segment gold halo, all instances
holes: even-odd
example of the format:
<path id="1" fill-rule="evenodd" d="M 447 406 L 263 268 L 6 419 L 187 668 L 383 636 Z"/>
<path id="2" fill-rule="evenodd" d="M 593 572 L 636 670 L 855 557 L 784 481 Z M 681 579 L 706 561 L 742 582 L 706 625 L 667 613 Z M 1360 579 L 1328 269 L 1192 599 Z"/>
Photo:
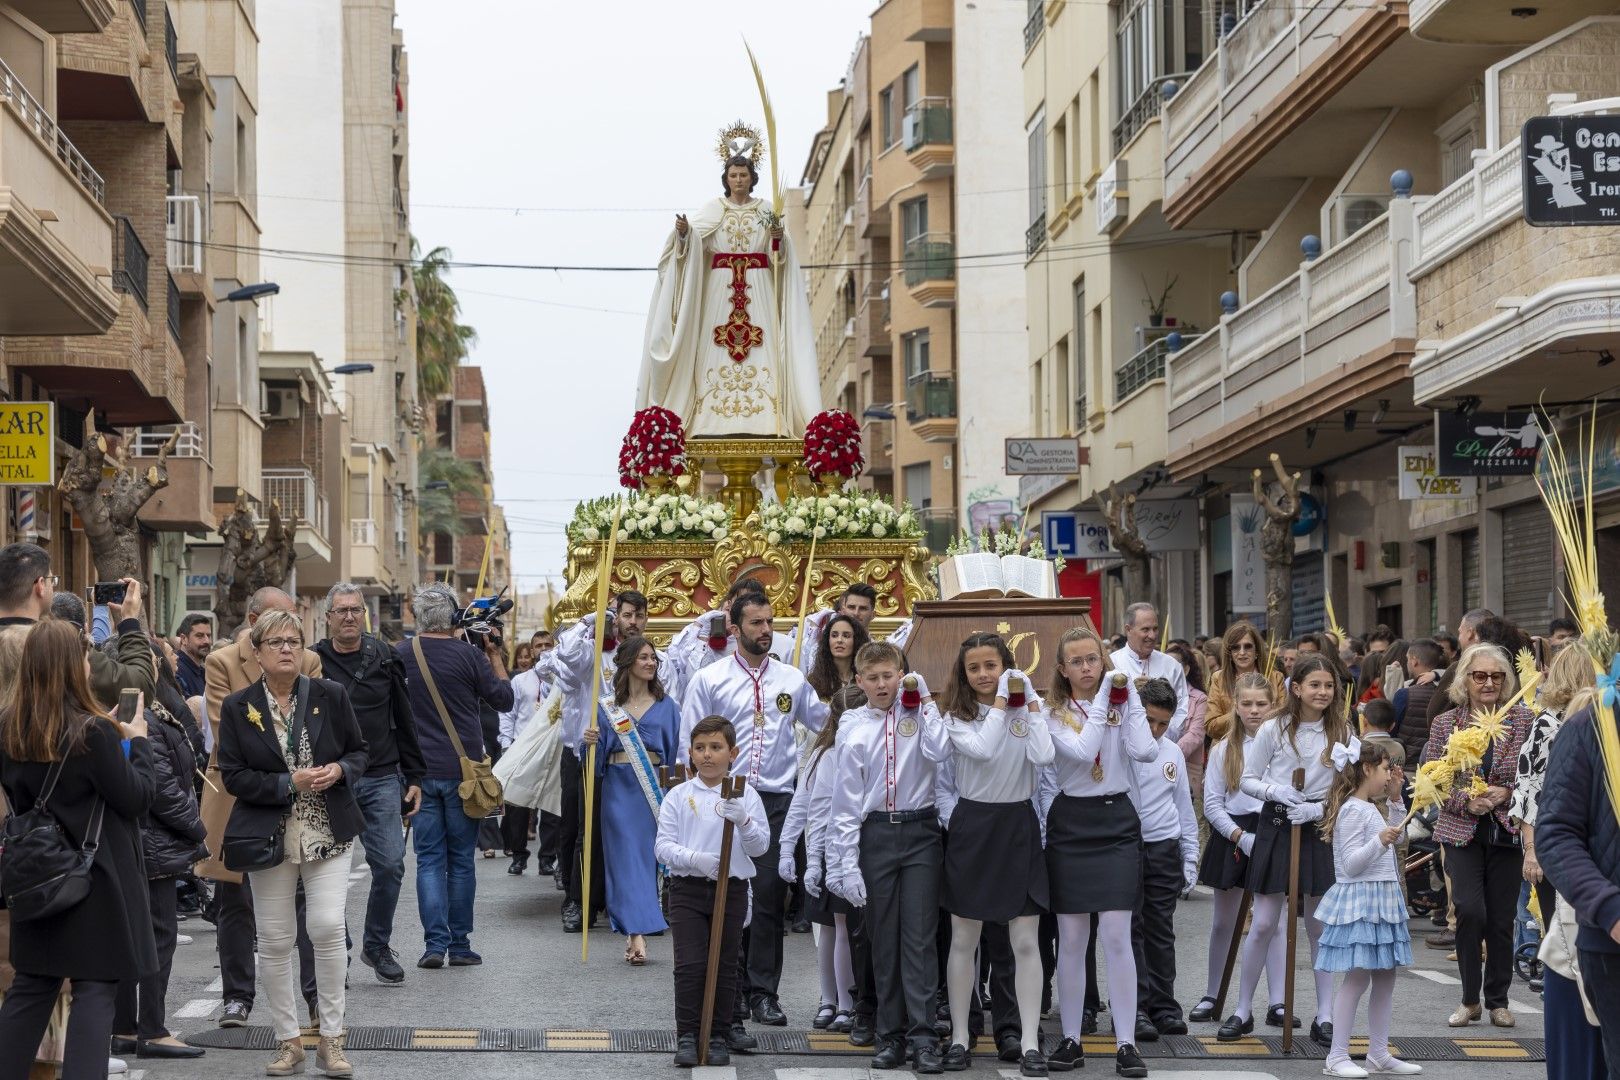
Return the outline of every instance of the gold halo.
<path id="1" fill-rule="evenodd" d="M 750 160 L 756 171 L 764 158 L 764 140 L 759 129 L 739 119 L 728 126 L 721 129 L 717 137 L 716 152 L 722 162 L 729 161 L 732 156 L 729 145 L 732 139 L 747 138 L 753 140 L 753 146 L 749 153 Z"/>

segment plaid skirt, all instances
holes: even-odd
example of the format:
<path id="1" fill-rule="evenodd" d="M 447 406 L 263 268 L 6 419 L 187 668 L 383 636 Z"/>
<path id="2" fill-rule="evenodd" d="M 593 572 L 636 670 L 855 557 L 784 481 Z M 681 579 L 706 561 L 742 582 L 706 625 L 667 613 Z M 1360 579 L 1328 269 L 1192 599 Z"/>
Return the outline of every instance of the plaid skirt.
<path id="1" fill-rule="evenodd" d="M 1335 882 L 1318 904 L 1315 916 L 1323 925 L 1314 966 L 1319 971 L 1382 970 L 1412 965 L 1412 958 L 1407 909 L 1399 881 Z"/>

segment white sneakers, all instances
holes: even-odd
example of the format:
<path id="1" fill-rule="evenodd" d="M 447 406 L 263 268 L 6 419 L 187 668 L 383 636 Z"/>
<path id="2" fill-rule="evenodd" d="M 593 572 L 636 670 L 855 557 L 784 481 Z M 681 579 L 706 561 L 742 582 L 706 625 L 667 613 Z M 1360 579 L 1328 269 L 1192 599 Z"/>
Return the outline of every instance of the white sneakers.
<path id="1" fill-rule="evenodd" d="M 1422 1066 L 1390 1057 L 1382 1063 L 1375 1062 L 1369 1059 L 1370 1072 L 1374 1074 L 1395 1075 L 1415 1075 L 1423 1072 Z"/>
<path id="2" fill-rule="evenodd" d="M 1336 1062 L 1331 1060 L 1326 1063 L 1322 1071 L 1325 1076 L 1363 1080 L 1370 1075 L 1419 1075 L 1423 1070 L 1421 1066 L 1391 1057 L 1380 1063 L 1369 1058 L 1367 1062 L 1368 1068 L 1364 1068 L 1347 1058 Z"/>
<path id="3" fill-rule="evenodd" d="M 1345 1059 L 1336 1062 L 1330 1061 L 1321 1069 L 1324 1075 L 1333 1077 L 1348 1078 L 1352 1080 L 1365 1080 L 1369 1075 L 1368 1071 L 1362 1068 L 1346 1057 Z"/>

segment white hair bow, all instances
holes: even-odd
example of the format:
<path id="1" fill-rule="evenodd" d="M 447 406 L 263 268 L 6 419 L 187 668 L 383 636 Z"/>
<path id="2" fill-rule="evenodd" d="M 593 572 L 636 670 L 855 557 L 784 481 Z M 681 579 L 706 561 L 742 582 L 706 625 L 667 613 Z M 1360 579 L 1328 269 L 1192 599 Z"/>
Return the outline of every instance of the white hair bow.
<path id="1" fill-rule="evenodd" d="M 1351 764 L 1359 761 L 1361 754 L 1361 743 L 1355 736 L 1351 736 L 1348 743 L 1335 744 L 1331 750 L 1331 760 L 1336 771 L 1341 772 Z"/>

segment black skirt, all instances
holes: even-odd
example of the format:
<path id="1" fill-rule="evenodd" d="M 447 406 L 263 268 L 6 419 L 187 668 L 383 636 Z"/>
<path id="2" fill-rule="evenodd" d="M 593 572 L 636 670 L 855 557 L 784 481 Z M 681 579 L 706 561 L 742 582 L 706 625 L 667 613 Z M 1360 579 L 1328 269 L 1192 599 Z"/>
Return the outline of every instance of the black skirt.
<path id="1" fill-rule="evenodd" d="M 1030 800 L 995 804 L 960 798 L 951 816 L 945 843 L 943 866 L 943 908 L 957 917 L 999 923 L 1021 916 L 1042 914 L 1048 904 L 1048 872 L 1042 849 L 1039 818 Z"/>
<path id="2" fill-rule="evenodd" d="M 1224 890 L 1244 886 L 1247 880 L 1249 859 L 1228 837 L 1217 835 L 1212 829 L 1200 863 L 1199 882 L 1215 890 Z M 1259 813 L 1237 815 L 1231 815 L 1233 822 L 1247 833 L 1255 833 Z"/>
<path id="3" fill-rule="evenodd" d="M 1266 802 L 1260 812 L 1255 841 L 1249 863 L 1247 886 L 1255 895 L 1284 894 L 1288 891 L 1292 824 L 1288 821 L 1286 805 Z M 1335 881 L 1332 847 L 1322 840 L 1317 825 L 1312 823 L 1301 827 L 1300 864 L 1299 879 L 1301 897 L 1321 897 Z"/>
<path id="4" fill-rule="evenodd" d="M 837 896 L 826 886 L 826 874 L 825 869 L 820 897 L 815 897 L 805 894 L 803 912 L 806 919 L 815 924 L 828 927 L 835 926 L 834 915 L 848 916 L 855 910 L 848 902 Z M 823 858 L 824 869 L 826 864 Z"/>
<path id="5" fill-rule="evenodd" d="M 1046 852 L 1052 913 L 1075 914 L 1134 909 L 1139 900 L 1142 868 L 1142 842 L 1139 816 L 1127 793 L 1077 798 L 1059 793 L 1048 814 Z"/>

